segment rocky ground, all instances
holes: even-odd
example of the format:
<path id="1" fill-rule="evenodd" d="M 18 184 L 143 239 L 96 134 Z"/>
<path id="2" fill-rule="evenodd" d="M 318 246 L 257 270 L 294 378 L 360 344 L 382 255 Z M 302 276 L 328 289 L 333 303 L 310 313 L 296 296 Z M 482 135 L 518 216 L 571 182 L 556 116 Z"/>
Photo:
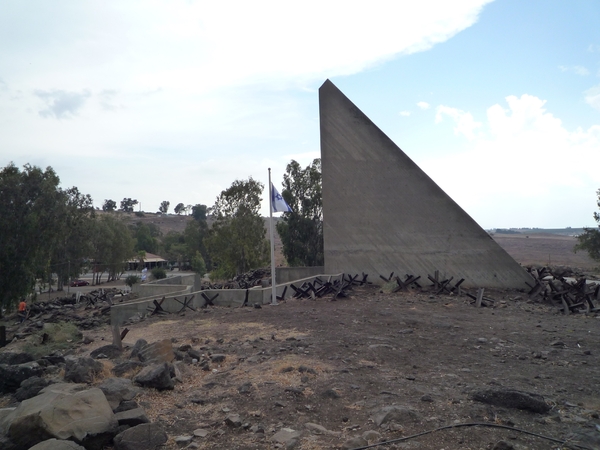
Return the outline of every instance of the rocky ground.
<path id="1" fill-rule="evenodd" d="M 469 296 L 435 295 L 426 289 L 394 294 L 373 286 L 356 287 L 344 299 L 290 300 L 274 306 L 235 308 L 216 307 L 178 315 L 152 317 L 126 326 L 130 330 L 124 341 L 129 350 L 102 360 L 106 370 L 92 384 L 105 382 L 111 368 L 128 359 L 134 343 L 142 338 L 149 342 L 170 340 L 180 372 L 172 390 L 142 389 L 135 400 L 152 422 L 161 425 L 169 437 L 164 448 L 249 449 L 288 448 L 306 449 L 363 448 L 379 443 L 381 449 L 501 449 L 600 448 L 600 316 L 596 313 L 563 316 L 555 305 L 528 300 L 525 293 L 514 291 L 486 291 L 485 296 L 494 300 L 492 307 L 476 308 Z M 82 357 L 111 341 L 111 329 L 106 325 L 83 332 L 89 344 L 78 343 L 72 353 Z M 17 340 L 2 351 L 17 351 L 20 344 Z M 3 405 L 14 404 L 14 396 L 4 396 Z M 59 379 L 63 373 L 48 375 Z"/>

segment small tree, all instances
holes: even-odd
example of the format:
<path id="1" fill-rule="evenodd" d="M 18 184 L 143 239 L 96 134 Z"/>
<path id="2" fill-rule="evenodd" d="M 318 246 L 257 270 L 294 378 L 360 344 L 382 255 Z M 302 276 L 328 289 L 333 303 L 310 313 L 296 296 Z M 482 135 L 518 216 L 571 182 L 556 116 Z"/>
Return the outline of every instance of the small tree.
<path id="1" fill-rule="evenodd" d="M 589 256 L 596 261 L 600 261 L 600 212 L 594 212 L 593 217 L 598 224 L 598 228 L 584 228 L 584 232 L 577 237 L 578 243 L 574 249 L 576 253 L 579 250 L 583 250 L 587 251 Z M 597 192 L 597 205 L 600 210 L 600 188 Z"/>
<path id="2" fill-rule="evenodd" d="M 141 281 L 140 277 L 139 277 L 135 275 L 128 275 L 125 280 L 125 284 L 131 288 L 132 288 L 133 285 L 138 283 Z"/>
<path id="3" fill-rule="evenodd" d="M 166 214 L 168 211 L 170 204 L 170 202 L 168 201 L 162 201 L 160 206 L 159 209 L 160 212 Z"/>
<path id="4" fill-rule="evenodd" d="M 134 199 L 128 198 L 124 198 L 121 202 L 120 204 L 121 208 L 120 207 L 121 211 L 126 212 L 133 212 L 134 210 L 134 206 L 138 204 L 138 201 Z"/>
<path id="5" fill-rule="evenodd" d="M 198 221 L 206 221 L 207 219 L 207 206 L 202 204 L 197 204 L 191 207 L 191 214 L 194 219 Z"/>
<path id="6" fill-rule="evenodd" d="M 277 223 L 276 227 L 282 241 L 284 255 L 290 266 L 318 266 L 324 264 L 324 247 L 323 238 L 322 203 L 321 160 L 315 159 L 312 164 L 303 169 L 298 162 L 292 160 L 287 166 L 284 178 L 282 196 L 293 211 L 284 213 L 281 221 Z"/>
<path id="7" fill-rule="evenodd" d="M 110 212 L 115 211 L 117 207 L 117 203 L 113 200 L 109 199 L 106 199 L 103 204 L 102 209 L 103 211 Z"/>
<path id="8" fill-rule="evenodd" d="M 185 212 L 185 208 L 186 208 L 184 204 L 183 203 L 179 203 L 175 206 L 174 211 L 177 215 L 183 214 L 181 213 Z"/>
<path id="9" fill-rule="evenodd" d="M 269 245 L 265 237 L 266 231 L 263 218 L 259 214 L 263 184 L 249 177 L 249 180 L 237 180 L 232 183 L 231 187 L 221 192 L 212 209 L 215 221 L 207 236 L 204 240 L 209 253 L 214 271 L 213 278 L 228 278 L 233 276 L 261 266 L 268 262 L 269 250 Z"/>
<path id="10" fill-rule="evenodd" d="M 197 250 L 196 253 L 191 262 L 192 270 L 196 273 L 203 275 L 206 273 L 206 265 L 201 253 Z"/>

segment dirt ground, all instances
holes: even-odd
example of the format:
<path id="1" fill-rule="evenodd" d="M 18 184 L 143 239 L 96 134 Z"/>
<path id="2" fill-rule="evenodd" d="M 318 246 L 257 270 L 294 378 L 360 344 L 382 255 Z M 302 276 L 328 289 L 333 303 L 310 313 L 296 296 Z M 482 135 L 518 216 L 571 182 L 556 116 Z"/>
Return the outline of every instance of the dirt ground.
<path id="1" fill-rule="evenodd" d="M 476 308 L 466 296 L 434 296 L 428 292 L 386 293 L 375 287 L 355 287 L 348 299 L 289 300 L 276 306 L 234 308 L 213 308 L 185 314 L 151 318 L 130 326 L 126 342 L 132 345 L 139 337 L 151 341 L 169 338 L 175 347 L 186 343 L 205 353 L 225 353 L 226 361 L 207 372 L 192 364 L 175 390 L 161 393 L 148 389 L 138 399 L 152 420 L 162 423 L 171 437 L 167 448 L 179 448 L 173 439 L 200 428 L 208 430 L 208 436 L 193 439 L 200 449 L 262 449 L 279 448 L 270 438 L 283 427 L 304 432 L 295 449 L 338 449 L 344 442 L 369 430 L 376 430 L 385 442 L 451 425 L 476 422 L 513 427 L 568 442 L 576 433 L 599 434 L 595 425 L 600 423 L 600 321 L 598 315 L 561 315 L 554 306 L 530 302 L 518 291 L 487 291 L 486 296 L 494 299 L 496 307 Z M 518 449 L 544 449 L 568 447 L 512 429 L 469 426 L 438 431 L 378 448 L 427 449 L 490 449 L 501 439 Z M 508 388 L 542 395 L 553 407 L 549 413 L 541 414 L 483 404 L 470 399 L 474 390 Z M 392 404 L 412 409 L 411 416 L 378 428 L 373 420 L 378 410 Z M 85 333 L 96 340 L 92 345 L 79 347 L 80 354 L 104 344 L 102 338 L 110 339 L 108 327 Z M 229 428 L 224 421 L 229 414 L 239 414 L 243 427 Z M 321 425 L 332 433 L 314 435 L 306 427 L 306 422 Z M 582 448 L 600 448 L 596 444 L 578 440 Z"/>

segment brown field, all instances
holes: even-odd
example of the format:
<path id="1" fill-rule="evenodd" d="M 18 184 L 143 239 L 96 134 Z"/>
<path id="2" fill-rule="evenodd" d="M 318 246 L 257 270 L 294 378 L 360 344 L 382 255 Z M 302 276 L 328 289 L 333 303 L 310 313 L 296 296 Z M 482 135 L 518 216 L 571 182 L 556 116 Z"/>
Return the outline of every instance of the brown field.
<path id="1" fill-rule="evenodd" d="M 492 237 L 501 246 L 518 262 L 523 265 L 560 266 L 566 266 L 583 269 L 585 271 L 597 271 L 600 263 L 594 261 L 584 252 L 580 251 L 576 253 L 572 250 L 577 242 L 575 237 L 543 233 L 526 235 L 524 234 L 497 234 Z"/>

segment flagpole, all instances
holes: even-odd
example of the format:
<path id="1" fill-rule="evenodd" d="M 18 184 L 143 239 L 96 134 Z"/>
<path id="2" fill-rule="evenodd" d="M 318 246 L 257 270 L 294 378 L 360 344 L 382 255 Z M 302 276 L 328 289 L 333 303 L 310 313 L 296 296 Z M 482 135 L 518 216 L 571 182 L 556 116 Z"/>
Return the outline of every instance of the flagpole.
<path id="1" fill-rule="evenodd" d="M 269 199 L 270 221 L 270 237 L 271 259 L 271 280 L 272 288 L 271 301 L 271 305 L 277 305 L 276 286 L 275 254 L 274 240 L 273 221 L 273 190 L 271 180 L 271 168 L 268 169 L 269 175 Z"/>

